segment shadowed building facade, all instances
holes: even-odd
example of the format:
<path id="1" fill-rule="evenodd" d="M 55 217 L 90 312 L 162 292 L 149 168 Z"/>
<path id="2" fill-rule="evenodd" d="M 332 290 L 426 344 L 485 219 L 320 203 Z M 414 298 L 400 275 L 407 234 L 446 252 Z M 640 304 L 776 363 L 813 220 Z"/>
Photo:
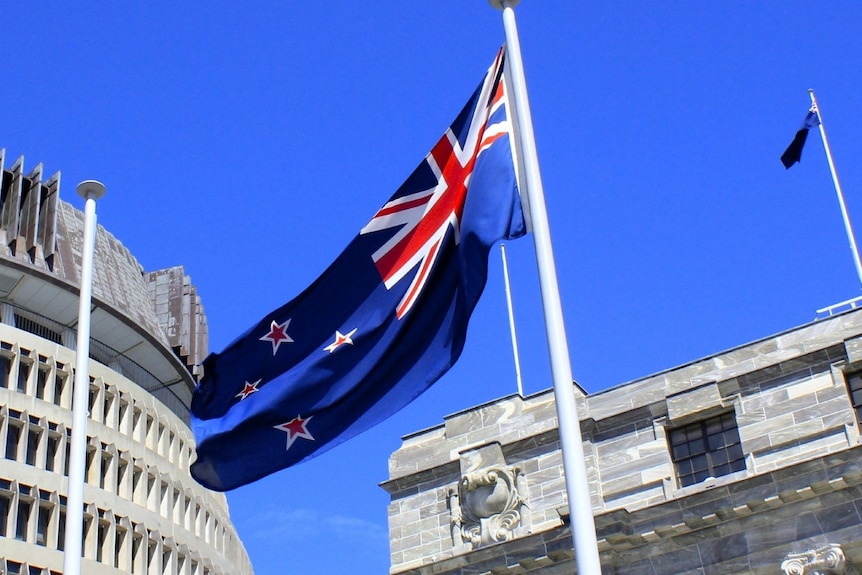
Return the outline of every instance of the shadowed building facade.
<path id="1" fill-rule="evenodd" d="M 195 444 L 189 425 L 188 408 L 195 382 L 194 368 L 207 352 L 206 318 L 196 290 L 180 266 L 148 273 L 116 238 L 99 226 L 96 239 L 93 280 L 83 554 L 82 572 L 92 575 L 126 573 L 145 575 L 251 575 L 252 566 L 231 522 L 225 496 L 203 489 L 188 474 Z M 62 570 L 71 429 L 77 317 L 84 219 L 82 212 L 59 200 L 60 172 L 45 180 L 41 163 L 25 174 L 23 157 L 6 166 L 5 152 L 0 150 L 0 448 L 0 573 L 35 575 L 59 574 Z"/>
<path id="2" fill-rule="evenodd" d="M 862 563 L 862 447 L 859 442 L 862 407 L 862 310 L 850 310 L 716 355 L 590 395 L 575 387 L 603 573 L 617 575 L 746 573 L 800 575 L 819 574 L 852 575 Z M 382 485 L 390 495 L 389 518 L 392 574 L 570 574 L 576 572 L 553 393 L 549 391 L 525 397 L 511 396 L 449 416 L 439 426 L 404 437 L 402 447 L 389 458 L 389 479 Z"/>

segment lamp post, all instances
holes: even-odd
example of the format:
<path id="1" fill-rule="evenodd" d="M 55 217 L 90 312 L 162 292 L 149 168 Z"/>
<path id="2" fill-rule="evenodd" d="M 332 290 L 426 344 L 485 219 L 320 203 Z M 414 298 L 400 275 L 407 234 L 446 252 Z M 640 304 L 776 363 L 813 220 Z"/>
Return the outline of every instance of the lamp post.
<path id="1" fill-rule="evenodd" d="M 83 528 L 83 495 L 85 480 L 86 452 L 86 433 L 89 387 L 89 357 L 92 281 L 96 231 L 96 219 L 95 202 L 106 192 L 104 184 L 94 180 L 87 180 L 77 185 L 77 193 L 85 199 L 84 236 L 83 240 L 75 371 L 73 390 L 73 400 L 72 431 L 68 480 L 66 525 L 64 548 L 64 575 L 81 575 Z"/>

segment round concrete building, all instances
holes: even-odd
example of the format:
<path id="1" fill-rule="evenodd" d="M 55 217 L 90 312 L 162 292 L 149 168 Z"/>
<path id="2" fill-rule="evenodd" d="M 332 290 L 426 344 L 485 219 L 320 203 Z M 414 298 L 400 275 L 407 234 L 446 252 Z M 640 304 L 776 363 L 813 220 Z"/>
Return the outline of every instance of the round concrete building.
<path id="1" fill-rule="evenodd" d="M 100 226 L 97 231 L 93 276 L 89 397 L 82 572 L 92 575 L 126 573 L 145 575 L 243 575 L 253 573 L 249 558 L 231 522 L 224 495 L 204 489 L 191 478 L 188 471 L 195 449 L 187 412 L 196 378 L 195 368 L 207 352 L 206 319 L 195 289 L 180 266 L 148 273 L 118 240 Z M 23 158 L 8 163 L 0 149 L 0 447 L 0 573 L 58 575 L 62 571 L 72 414 L 72 394 L 84 219 L 82 212 L 59 200 L 60 174 L 43 178 L 41 163 L 25 173 Z"/>

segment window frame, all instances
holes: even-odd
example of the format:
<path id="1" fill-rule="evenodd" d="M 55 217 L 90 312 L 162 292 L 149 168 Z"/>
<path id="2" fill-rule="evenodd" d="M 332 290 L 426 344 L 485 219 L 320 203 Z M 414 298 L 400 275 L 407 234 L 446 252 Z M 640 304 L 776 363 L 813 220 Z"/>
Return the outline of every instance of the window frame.
<path id="1" fill-rule="evenodd" d="M 710 478 L 717 479 L 746 469 L 746 455 L 743 449 L 734 411 L 727 411 L 667 429 L 667 443 L 679 487 L 685 488 L 702 483 Z"/>

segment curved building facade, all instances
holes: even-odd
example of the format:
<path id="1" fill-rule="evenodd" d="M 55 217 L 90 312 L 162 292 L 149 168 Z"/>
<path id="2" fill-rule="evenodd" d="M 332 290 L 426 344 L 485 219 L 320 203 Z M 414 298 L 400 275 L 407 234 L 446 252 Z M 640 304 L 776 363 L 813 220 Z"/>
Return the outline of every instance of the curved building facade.
<path id="1" fill-rule="evenodd" d="M 92 575 L 123 573 L 146 575 L 243 575 L 253 573 L 249 558 L 231 522 L 225 495 L 204 489 L 192 479 L 187 470 L 194 453 L 194 439 L 188 423 L 188 408 L 195 382 L 195 369 L 207 351 L 206 319 L 195 289 L 180 266 L 148 273 L 119 241 L 99 226 L 96 240 L 91 324 L 90 375 L 82 571 Z M 62 571 L 72 414 L 72 393 L 83 236 L 83 213 L 59 199 L 60 173 L 43 180 L 41 163 L 25 174 L 23 157 L 6 166 L 5 152 L 0 152 L 0 449 L 0 573 L 38 575 L 58 574 Z"/>

